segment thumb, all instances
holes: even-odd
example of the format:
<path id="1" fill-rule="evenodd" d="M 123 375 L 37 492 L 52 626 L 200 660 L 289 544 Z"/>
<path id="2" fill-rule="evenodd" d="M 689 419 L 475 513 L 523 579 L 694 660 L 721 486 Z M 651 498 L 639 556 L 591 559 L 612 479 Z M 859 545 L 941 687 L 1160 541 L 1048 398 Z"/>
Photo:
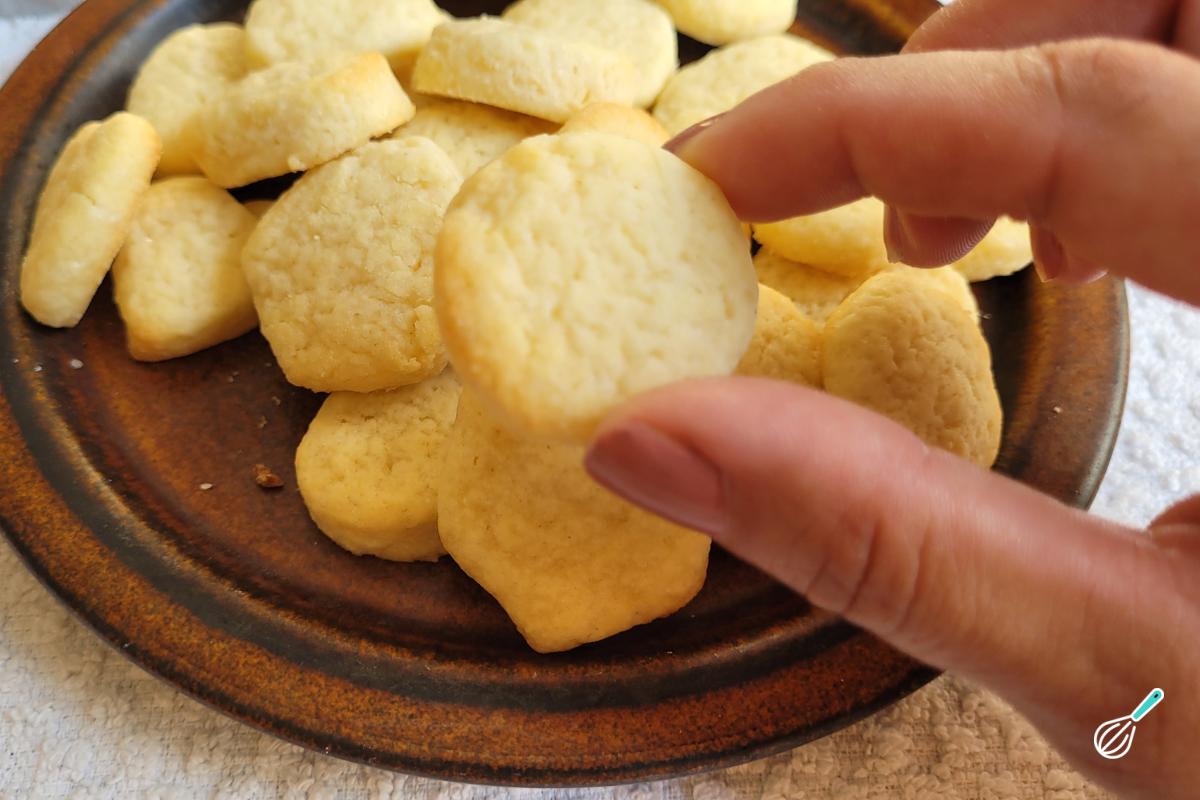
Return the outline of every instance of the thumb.
<path id="1" fill-rule="evenodd" d="M 1109 675 L 1105 685 L 1119 697 L 1137 693 L 1145 678 L 1131 669 L 1127 685 L 1114 665 L 1097 663 L 1121 648 L 1158 598 L 1151 572 L 1158 567 L 1144 538 L 1071 509 L 1027 487 L 930 448 L 892 421 L 823 393 L 775 381 L 735 378 L 692 381 L 645 394 L 604 422 L 585 460 L 589 472 L 601 483 L 634 503 L 712 536 L 716 542 L 805 595 L 813 604 L 841 615 L 919 659 L 987 684 L 1032 715 L 1091 684 L 1102 665 Z M 1106 709 L 1107 691 L 1089 697 Z M 1111 648 L 1100 641 L 1125 637 Z"/>

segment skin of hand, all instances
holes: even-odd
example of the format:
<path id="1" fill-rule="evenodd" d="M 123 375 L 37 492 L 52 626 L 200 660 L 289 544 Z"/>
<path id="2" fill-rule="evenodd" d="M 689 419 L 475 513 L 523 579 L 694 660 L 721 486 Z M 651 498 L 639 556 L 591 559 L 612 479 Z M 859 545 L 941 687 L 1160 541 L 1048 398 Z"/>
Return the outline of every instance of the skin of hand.
<path id="1" fill-rule="evenodd" d="M 1200 496 L 1181 502 L 1141 532 L 1105 522 L 934 449 L 892 422 L 820 392 L 767 380 L 726 378 L 683 383 L 646 394 L 610 416 L 587 451 L 586 466 L 597 481 L 633 502 L 698 530 L 808 597 L 932 665 L 959 673 L 996 691 L 1028 717 L 1079 770 L 1127 798 L 1195 798 L 1200 770 L 1194 751 L 1200 713 Z M 1038 269 L 1047 278 L 1079 282 L 1104 268 L 1179 299 L 1200 303 L 1200 60 L 1200 2 L 1157 0 L 960 0 L 920 28 L 902 55 L 821 64 L 753 97 L 733 111 L 684 133 L 667 146 L 719 183 L 743 219 L 765 221 L 820 210 L 870 194 L 890 205 L 885 233 L 897 258 L 922 265 L 943 264 L 965 253 L 1001 213 L 1031 221 Z M 1092 748 L 1097 724 L 1129 713 L 1152 687 L 1163 687 L 1167 699 L 1140 725 L 1132 752 L 1119 761 L 1105 761 Z"/>

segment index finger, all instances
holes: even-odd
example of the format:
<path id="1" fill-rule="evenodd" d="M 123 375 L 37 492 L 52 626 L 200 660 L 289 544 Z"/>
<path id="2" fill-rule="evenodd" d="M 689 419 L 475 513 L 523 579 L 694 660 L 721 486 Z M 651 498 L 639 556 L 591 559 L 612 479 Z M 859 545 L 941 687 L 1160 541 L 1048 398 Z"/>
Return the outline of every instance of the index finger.
<path id="1" fill-rule="evenodd" d="M 687 132 L 670 145 L 678 155 L 717 181 L 744 220 L 766 221 L 819 211 L 870 194 L 911 215 L 987 220 L 1003 214 L 1028 221 L 1053 232 L 1070 252 L 1178 298 L 1200 300 L 1200 242 L 1194 234 L 1200 203 L 1200 118 L 1180 110 L 1200 106 L 1200 63 L 1153 45 L 1090 39 L 1015 51 L 927 53 L 871 59 L 845 59 L 817 66 L 760 93 L 700 131 Z"/>

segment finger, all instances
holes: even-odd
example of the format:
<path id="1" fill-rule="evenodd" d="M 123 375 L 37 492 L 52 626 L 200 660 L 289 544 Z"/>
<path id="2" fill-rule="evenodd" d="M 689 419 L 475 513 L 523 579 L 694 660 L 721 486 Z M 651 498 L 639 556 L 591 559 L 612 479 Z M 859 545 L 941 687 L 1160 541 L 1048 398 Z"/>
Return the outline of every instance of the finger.
<path id="1" fill-rule="evenodd" d="M 885 210 L 884 223 L 884 238 L 890 260 L 913 266 L 936 267 L 949 264 L 962 258 L 984 238 L 994 224 L 994 220 L 986 221 L 938 217 L 926 217 L 906 213 L 890 207 Z"/>
<path id="2" fill-rule="evenodd" d="M 638 505 L 705 531 L 726 548 L 806 595 L 814 604 L 840 614 L 922 660 L 959 673 L 996 690 L 1032 719 L 1074 763 L 1122 788 L 1130 788 L 1091 752 L 1091 730 L 1147 690 L 1145 661 L 1129 654 L 1153 653 L 1154 675 L 1192 675 L 1196 648 L 1169 646 L 1197 619 L 1192 597 L 1178 592 L 1180 576 L 1150 540 L 1068 508 L 1028 488 L 928 448 L 892 422 L 828 395 L 788 384 L 754 379 L 716 379 L 679 384 L 643 396 L 605 421 L 585 460 L 597 480 Z M 1170 777 L 1145 768 L 1152 755 L 1134 755 L 1123 764 L 1141 775 L 1140 796 L 1165 797 L 1161 786 L 1181 786 L 1178 768 Z M 1163 785 L 1147 785 L 1146 775 L 1159 775 Z"/>
<path id="3" fill-rule="evenodd" d="M 922 52 L 935 50 L 1004 49 L 1033 45 L 1055 40 L 1104 36 L 1171 41 L 1174 21 L 1179 10 L 1197 4 L 1187 0 L 1056 0 L 960 0 L 932 16 L 915 32 L 904 48 L 904 52 Z"/>
<path id="4" fill-rule="evenodd" d="M 1053 232 L 1067 252 L 1182 299 L 1200 299 L 1200 240 L 1194 233 L 1200 202 L 1200 116 L 1180 111 L 1200 106 L 1200 63 L 1152 45 L 1090 40 L 1010 52 L 932 53 L 876 59 L 844 59 L 812 68 L 757 95 L 701 131 L 676 142 L 675 152 L 715 180 L 744 219 L 767 220 L 814 212 L 870 193 L 906 213 L 930 217 L 990 218 L 1008 214 Z"/>

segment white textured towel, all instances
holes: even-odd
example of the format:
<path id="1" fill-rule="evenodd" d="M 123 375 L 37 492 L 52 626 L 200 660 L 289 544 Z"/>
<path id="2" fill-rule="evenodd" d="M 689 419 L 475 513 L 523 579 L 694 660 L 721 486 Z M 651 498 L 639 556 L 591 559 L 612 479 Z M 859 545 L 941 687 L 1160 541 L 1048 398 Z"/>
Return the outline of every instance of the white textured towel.
<path id="1" fill-rule="evenodd" d="M 74 619 L 26 571 L 6 544 L 0 544 L 0 798 L 117 797 L 351 798 L 356 797 L 562 800 L 616 797 L 640 800 L 830 799 L 843 800 L 1071 800 L 1106 797 L 1063 764 L 1027 724 L 994 696 L 953 678 L 942 678 L 880 715 L 792 753 L 695 778 L 589 791 L 513 791 L 452 784 L 397 775 L 312 753 L 257 732 L 210 711 L 134 667 Z M 1143 524 L 1170 501 L 1200 488 L 1200 464 L 1192 460 L 1200 433 L 1200 313 L 1133 287 L 1130 292 L 1134 334 L 1133 365 L 1126 416 L 1115 456 L 1094 510 L 1123 522 Z M 54 17 L 0 19 L 0 81 L 54 22 Z"/>

